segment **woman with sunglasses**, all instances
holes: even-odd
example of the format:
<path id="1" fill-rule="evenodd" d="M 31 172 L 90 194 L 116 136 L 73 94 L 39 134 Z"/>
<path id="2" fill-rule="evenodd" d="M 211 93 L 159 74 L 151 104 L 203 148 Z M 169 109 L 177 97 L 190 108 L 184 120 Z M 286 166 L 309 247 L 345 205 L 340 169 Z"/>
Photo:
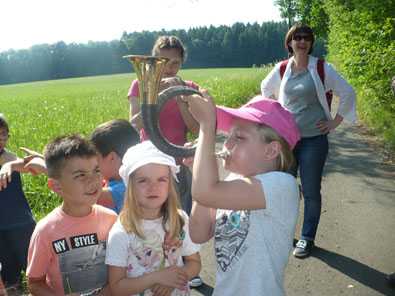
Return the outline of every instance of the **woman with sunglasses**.
<path id="1" fill-rule="evenodd" d="M 330 64 L 323 62 L 323 75 L 318 72 L 318 59 L 311 55 L 314 42 L 313 30 L 307 25 L 297 23 L 289 29 L 285 37 L 285 47 L 291 56 L 287 63 L 279 62 L 262 82 L 261 89 L 263 96 L 278 99 L 281 104 L 293 114 L 302 135 L 301 139 L 293 150 L 296 162 L 292 172 L 296 177 L 298 168 L 299 170 L 304 200 L 304 216 L 301 237 L 297 243 L 293 253 L 296 258 L 304 258 L 309 256 L 313 248 L 321 212 L 321 182 L 323 170 L 328 152 L 328 133 L 335 129 L 344 119 L 350 122 L 356 122 L 356 102 L 354 90 L 336 71 Z M 326 95 L 327 90 L 332 90 L 333 94 L 339 98 L 339 104 L 334 117 L 332 117 Z M 284 67 L 281 74 L 280 67 Z"/>

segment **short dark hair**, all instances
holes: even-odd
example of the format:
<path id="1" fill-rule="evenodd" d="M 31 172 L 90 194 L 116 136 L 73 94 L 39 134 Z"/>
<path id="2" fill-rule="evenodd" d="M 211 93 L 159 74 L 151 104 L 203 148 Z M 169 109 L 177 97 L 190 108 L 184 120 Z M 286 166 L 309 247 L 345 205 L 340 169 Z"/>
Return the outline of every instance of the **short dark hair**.
<path id="1" fill-rule="evenodd" d="M 0 128 L 2 128 L 6 130 L 8 134 L 9 130 L 9 127 L 7 122 L 3 114 L 0 113 Z"/>
<path id="2" fill-rule="evenodd" d="M 174 36 L 169 36 L 165 35 L 157 38 L 152 50 L 152 55 L 157 56 L 159 55 L 159 51 L 162 49 L 176 49 L 180 51 L 180 54 L 183 62 L 185 61 L 186 57 L 186 49 L 184 45 L 180 39 L 178 37 Z"/>
<path id="3" fill-rule="evenodd" d="M 289 44 L 292 40 L 295 34 L 300 33 L 304 33 L 309 35 L 312 37 L 311 46 L 308 53 L 311 54 L 313 49 L 314 41 L 315 41 L 314 34 L 312 28 L 305 24 L 298 22 L 293 25 L 288 31 L 285 38 L 284 45 L 286 50 L 292 55 L 293 53 L 293 49 L 289 45 Z"/>
<path id="4" fill-rule="evenodd" d="M 61 172 L 65 165 L 65 161 L 75 157 L 88 158 L 97 156 L 97 152 L 94 146 L 90 141 L 85 139 L 81 136 L 77 134 L 66 136 L 61 136 L 56 138 L 52 141 L 46 145 L 44 152 L 44 157 L 49 177 L 54 178 L 60 177 Z"/>
<path id="5" fill-rule="evenodd" d="M 90 138 L 92 142 L 95 146 L 98 151 L 101 155 L 106 156 L 113 150 L 121 159 L 129 148 L 139 143 L 140 142 L 138 133 L 127 120 L 121 119 L 116 119 L 104 123 L 95 128 Z"/>

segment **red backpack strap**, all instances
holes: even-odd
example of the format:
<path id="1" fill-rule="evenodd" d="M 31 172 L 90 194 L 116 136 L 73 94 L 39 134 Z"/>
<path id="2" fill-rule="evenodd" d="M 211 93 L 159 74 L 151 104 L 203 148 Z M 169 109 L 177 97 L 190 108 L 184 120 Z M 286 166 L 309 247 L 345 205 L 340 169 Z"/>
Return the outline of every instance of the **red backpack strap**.
<path id="1" fill-rule="evenodd" d="M 281 79 L 283 78 L 287 65 L 289 60 L 287 59 L 288 60 L 283 60 L 280 65 L 280 75 Z"/>
<path id="2" fill-rule="evenodd" d="M 322 59 L 318 59 L 317 64 L 317 71 L 319 76 L 321 80 L 323 85 L 325 86 L 325 79 L 324 62 L 326 62 Z"/>
<path id="3" fill-rule="evenodd" d="M 317 64 L 317 71 L 320 78 L 325 89 L 325 76 L 324 65 L 325 61 L 322 59 L 318 59 Z M 325 93 L 329 109 L 330 111 L 331 109 L 331 105 L 333 97 L 333 93 L 332 90 L 329 90 Z"/>

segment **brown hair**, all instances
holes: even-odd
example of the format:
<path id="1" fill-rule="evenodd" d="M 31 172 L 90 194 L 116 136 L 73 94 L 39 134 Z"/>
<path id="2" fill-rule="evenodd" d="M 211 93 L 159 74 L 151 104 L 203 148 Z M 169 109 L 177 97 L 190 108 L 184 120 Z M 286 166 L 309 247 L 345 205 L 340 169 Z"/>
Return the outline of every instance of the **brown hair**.
<path id="1" fill-rule="evenodd" d="M 269 143 L 273 141 L 279 142 L 281 146 L 281 150 L 279 155 L 276 160 L 277 164 L 276 169 L 280 171 L 287 172 L 291 169 L 294 164 L 294 157 L 289 145 L 287 141 L 283 138 L 275 131 L 270 127 L 265 125 L 259 124 L 258 129 L 261 137 L 261 141 L 265 143 Z"/>
<path id="2" fill-rule="evenodd" d="M 113 151 L 121 158 L 123 157 L 129 147 L 136 145 L 140 142 L 138 133 L 127 120 L 121 119 L 116 119 L 104 123 L 95 128 L 90 138 L 93 143 L 98 151 L 102 156 L 106 156 Z"/>
<path id="3" fill-rule="evenodd" d="M 3 114 L 0 113 L 0 128 L 5 129 L 8 134 L 9 132 L 9 127 L 7 122 Z"/>
<path id="4" fill-rule="evenodd" d="M 44 157 L 46 165 L 48 172 L 48 176 L 52 178 L 56 178 L 60 177 L 62 169 L 65 167 L 65 162 L 70 159 L 76 157 L 84 158 L 88 158 L 96 156 L 97 154 L 96 150 L 93 144 L 79 135 L 76 134 L 74 135 L 57 137 L 52 141 L 46 145 L 44 152 Z"/>
<path id="5" fill-rule="evenodd" d="M 128 233 L 133 233 L 143 239 L 145 238 L 144 234 L 141 228 L 141 220 L 143 220 L 143 215 L 141 208 L 138 204 L 135 191 L 133 190 L 134 174 L 133 172 L 129 178 L 126 193 L 124 205 L 119 216 L 122 225 Z M 162 206 L 161 211 L 163 219 L 162 224 L 164 230 L 169 232 L 170 238 L 177 238 L 180 234 L 184 225 L 184 220 L 178 210 L 180 207 L 178 194 L 175 186 L 174 179 L 171 174 L 169 169 L 170 178 L 169 187 L 169 194 L 167 200 Z"/>
<path id="6" fill-rule="evenodd" d="M 311 46 L 308 53 L 311 54 L 313 49 L 313 45 L 315 40 L 313 31 L 309 26 L 302 23 L 295 23 L 288 31 L 285 37 L 284 45 L 286 50 L 292 55 L 293 54 L 293 50 L 291 46 L 289 46 L 289 44 L 292 40 L 295 34 L 300 33 L 304 33 L 312 36 Z"/>
<path id="7" fill-rule="evenodd" d="M 182 61 L 184 62 L 186 58 L 186 49 L 184 45 L 180 39 L 178 37 L 174 36 L 169 36 L 165 35 L 158 37 L 158 38 L 155 43 L 152 50 L 152 55 L 154 56 L 158 56 L 161 49 L 175 49 L 179 50 Z"/>

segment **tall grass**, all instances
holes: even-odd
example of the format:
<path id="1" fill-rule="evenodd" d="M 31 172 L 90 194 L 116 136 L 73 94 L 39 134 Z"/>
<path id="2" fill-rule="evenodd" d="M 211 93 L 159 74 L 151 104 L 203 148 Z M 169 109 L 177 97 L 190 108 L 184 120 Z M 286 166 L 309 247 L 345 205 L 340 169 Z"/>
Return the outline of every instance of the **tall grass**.
<path id="1" fill-rule="evenodd" d="M 19 155 L 24 156 L 18 149 L 22 146 L 28 147 L 38 151 L 42 151 L 46 143 L 54 137 L 65 134 L 76 133 L 87 135 L 100 123 L 116 118 L 128 118 L 129 105 L 126 96 L 131 80 L 135 78 L 134 74 L 115 75 L 57 80 L 0 86 L 0 112 L 4 113 L 10 125 L 10 137 L 8 148 Z M 181 71 L 180 76 L 187 80 L 192 80 L 208 90 L 218 104 L 235 107 L 239 106 L 258 93 L 261 80 L 265 77 L 269 69 L 265 68 L 229 68 L 227 69 L 198 69 Z M 29 175 L 24 175 L 24 189 L 37 220 L 40 219 L 60 203 L 60 199 L 47 189 L 45 176 L 34 177 Z"/>

